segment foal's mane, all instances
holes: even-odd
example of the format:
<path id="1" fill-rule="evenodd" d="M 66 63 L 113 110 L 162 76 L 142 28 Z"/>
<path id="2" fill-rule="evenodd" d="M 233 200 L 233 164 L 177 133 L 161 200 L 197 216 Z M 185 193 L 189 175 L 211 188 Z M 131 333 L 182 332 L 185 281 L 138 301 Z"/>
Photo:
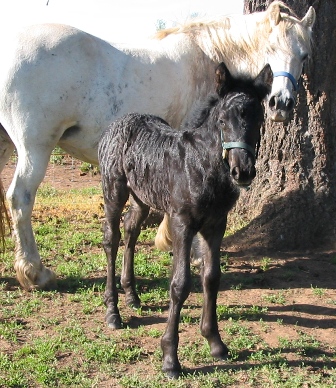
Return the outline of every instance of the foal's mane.
<path id="1" fill-rule="evenodd" d="M 186 34 L 192 37 L 203 35 L 204 45 L 211 45 L 218 56 L 218 60 L 225 60 L 227 56 L 225 53 L 229 52 L 231 57 L 235 55 L 240 57 L 244 56 L 243 52 L 247 53 L 256 52 L 258 48 L 263 47 L 267 50 L 273 50 L 270 45 L 269 36 L 272 28 L 268 12 L 271 8 L 280 7 L 281 13 L 281 19 L 279 23 L 278 48 L 281 47 L 286 51 L 286 31 L 293 28 L 295 32 L 304 42 L 310 54 L 311 52 L 311 36 L 307 28 L 303 27 L 296 15 L 287 5 L 280 1 L 274 1 L 270 5 L 267 11 L 262 13 L 258 12 L 247 15 L 239 15 L 223 16 L 216 19 L 196 18 L 188 21 L 182 25 L 158 31 L 153 38 L 162 40 L 171 35 L 176 34 Z M 251 33 L 248 22 L 256 17 L 256 28 L 253 34 Z M 237 29 L 237 23 L 242 25 Z"/>
<path id="2" fill-rule="evenodd" d="M 230 75 L 229 85 L 219 90 L 217 88 L 217 93 L 212 93 L 207 96 L 205 100 L 197 102 L 191 112 L 186 118 L 182 125 L 182 128 L 187 129 L 195 129 L 201 127 L 206 121 L 209 117 L 212 111 L 228 93 L 234 89 L 237 95 L 241 95 L 243 93 L 249 93 L 255 88 L 254 83 L 254 79 L 246 75 L 241 75 L 237 77 Z M 213 125 L 212 120 L 216 121 L 218 117 L 213 116 L 208 124 L 210 127 Z"/>
<path id="3" fill-rule="evenodd" d="M 214 107 L 218 104 L 219 100 L 219 96 L 215 94 L 209 94 L 205 101 L 199 102 L 193 109 L 182 124 L 182 128 L 195 129 L 201 127 L 209 116 L 212 109 Z"/>

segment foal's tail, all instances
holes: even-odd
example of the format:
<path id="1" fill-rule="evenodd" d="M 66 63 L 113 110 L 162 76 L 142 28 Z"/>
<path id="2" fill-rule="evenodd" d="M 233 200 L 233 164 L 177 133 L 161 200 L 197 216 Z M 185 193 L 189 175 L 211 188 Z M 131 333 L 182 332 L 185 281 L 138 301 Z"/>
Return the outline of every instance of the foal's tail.
<path id="1" fill-rule="evenodd" d="M 6 250 L 5 249 L 5 237 L 7 228 L 8 226 L 10 230 L 10 219 L 8 213 L 8 212 L 5 201 L 5 193 L 2 182 L 0 179 L 0 246 L 2 247 L 2 251 Z"/>
<path id="2" fill-rule="evenodd" d="M 155 238 L 155 245 L 159 250 L 166 251 L 171 251 L 172 249 L 171 229 L 170 228 L 170 220 L 169 216 L 165 213 L 163 220 L 159 226 L 157 234 Z"/>

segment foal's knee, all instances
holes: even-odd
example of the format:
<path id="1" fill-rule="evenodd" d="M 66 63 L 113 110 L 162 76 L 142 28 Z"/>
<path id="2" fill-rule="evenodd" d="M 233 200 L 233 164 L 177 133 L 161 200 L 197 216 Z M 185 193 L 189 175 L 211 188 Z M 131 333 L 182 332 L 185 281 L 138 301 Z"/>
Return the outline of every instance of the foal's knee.
<path id="1" fill-rule="evenodd" d="M 211 292 L 217 292 L 218 290 L 219 285 L 220 281 L 220 277 L 221 273 L 219 267 L 218 269 L 214 268 L 212 268 L 209 270 L 203 269 L 203 287 L 207 290 Z"/>
<path id="2" fill-rule="evenodd" d="M 185 276 L 185 277 L 173 279 L 171 283 L 170 291 L 171 293 L 171 298 L 176 302 L 178 302 L 183 303 L 187 298 L 190 292 L 191 288 L 191 276 Z"/>

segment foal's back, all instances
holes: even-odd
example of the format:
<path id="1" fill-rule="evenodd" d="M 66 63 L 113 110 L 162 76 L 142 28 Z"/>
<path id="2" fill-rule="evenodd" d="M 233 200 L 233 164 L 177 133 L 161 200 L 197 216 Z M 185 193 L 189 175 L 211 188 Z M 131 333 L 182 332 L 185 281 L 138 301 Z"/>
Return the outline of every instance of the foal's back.
<path id="1" fill-rule="evenodd" d="M 105 175 L 109 176 L 109 180 L 123 179 L 134 194 L 144 203 L 159 210 L 168 211 L 172 208 L 181 208 L 192 205 L 198 208 L 199 202 L 205 200 L 204 196 L 210 197 L 210 191 L 216 190 L 216 185 L 210 186 L 208 180 L 214 165 L 217 165 L 216 180 L 224 182 L 226 186 L 231 185 L 227 172 L 223 167 L 220 144 L 209 141 L 209 134 L 206 129 L 188 130 L 181 131 L 173 129 L 163 120 L 155 116 L 135 113 L 126 115 L 112 123 L 104 135 L 99 148 L 100 159 L 104 165 L 100 167 L 109 174 L 102 173 L 103 184 Z"/>

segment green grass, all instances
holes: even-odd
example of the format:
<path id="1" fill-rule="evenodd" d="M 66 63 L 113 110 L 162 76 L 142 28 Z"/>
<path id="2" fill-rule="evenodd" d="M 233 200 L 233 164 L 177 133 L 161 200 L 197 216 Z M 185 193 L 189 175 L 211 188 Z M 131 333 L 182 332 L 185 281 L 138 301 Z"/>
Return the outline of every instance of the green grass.
<path id="1" fill-rule="evenodd" d="M 153 245 L 156 228 L 147 228 L 142 231 L 136 251 L 135 266 L 138 292 L 143 306 L 135 311 L 125 306 L 124 295 L 120 292 L 119 307 L 126 326 L 121 330 L 111 332 L 104 323 L 105 308 L 103 302 L 106 278 L 106 261 L 102 246 L 102 229 L 101 191 L 99 187 L 83 190 L 59 191 L 49 186 L 42 186 L 38 194 L 37 207 L 34 212 L 33 223 L 36 239 L 43 261 L 58 274 L 58 290 L 26 292 L 20 289 L 14 279 L 13 260 L 13 242 L 8 238 L 7 250 L 1 263 L 0 300 L 0 387 L 152 387 L 249 387 L 332 387 L 336 386 L 335 348 L 315 337 L 316 331 L 289 319 L 300 311 L 299 292 L 294 295 L 299 307 L 293 308 L 293 292 L 286 284 L 286 268 L 282 269 L 283 289 L 260 288 L 258 296 L 250 305 L 244 301 L 248 289 L 258 290 L 251 279 L 253 275 L 240 272 L 237 280 L 232 261 L 228 254 L 222 254 L 221 265 L 223 277 L 217 310 L 218 323 L 223 340 L 230 349 L 229 359 L 221 361 L 212 359 L 207 342 L 199 334 L 199 327 L 203 300 L 198 268 L 192 268 L 193 291 L 181 311 L 179 357 L 184 370 L 180 380 L 170 381 L 161 373 L 162 359 L 160 339 L 166 327 L 172 257 L 155 249 Z M 333 308 L 327 288 L 319 286 L 308 287 L 306 291 L 326 307 Z M 264 276 L 271 275 L 273 258 L 263 257 L 258 264 Z M 120 275 L 123 246 L 121 246 L 117 262 L 117 271 Z M 80 207 L 74 205 L 73 196 L 88 201 Z M 267 337 L 272 334 L 277 339 L 270 345 Z"/>

